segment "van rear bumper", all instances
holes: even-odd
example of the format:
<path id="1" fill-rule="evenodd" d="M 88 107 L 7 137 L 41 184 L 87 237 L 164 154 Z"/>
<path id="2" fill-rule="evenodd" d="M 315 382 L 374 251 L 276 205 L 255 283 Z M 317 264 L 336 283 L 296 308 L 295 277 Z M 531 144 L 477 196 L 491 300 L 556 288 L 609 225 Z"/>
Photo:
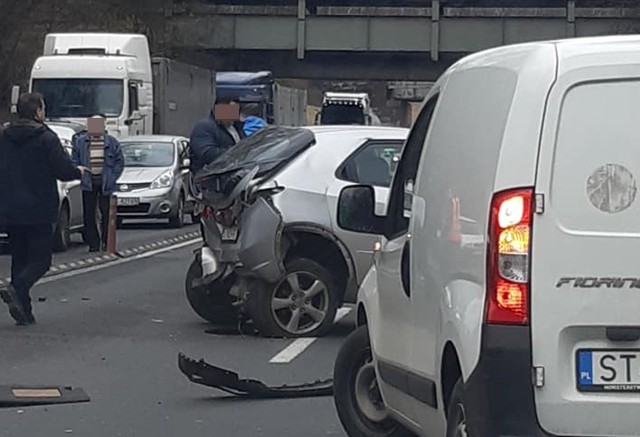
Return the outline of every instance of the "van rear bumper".
<path id="1" fill-rule="evenodd" d="M 538 422 L 534 396 L 530 328 L 525 326 L 506 326 L 484 325 L 479 363 L 465 384 L 464 399 L 468 428 L 472 436 L 547 437 L 554 437 L 542 430 Z"/>

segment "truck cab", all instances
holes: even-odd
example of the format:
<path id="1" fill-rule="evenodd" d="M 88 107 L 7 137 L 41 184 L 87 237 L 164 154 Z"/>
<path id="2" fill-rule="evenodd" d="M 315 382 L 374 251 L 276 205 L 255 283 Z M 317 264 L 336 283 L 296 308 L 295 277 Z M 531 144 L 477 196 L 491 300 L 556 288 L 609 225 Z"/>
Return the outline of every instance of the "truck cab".
<path id="1" fill-rule="evenodd" d="M 143 35 L 127 34 L 87 34 L 66 33 L 62 34 L 50 34 L 46 36 L 43 55 L 37 59 L 33 66 L 30 81 L 30 91 L 43 94 L 47 105 L 47 117 L 84 124 L 87 117 L 100 114 L 106 117 L 107 130 L 116 137 L 153 133 L 153 95 L 151 61 L 147 38 Z"/>
<path id="2" fill-rule="evenodd" d="M 316 115 L 316 124 L 325 125 L 380 125 L 380 121 L 376 115 L 372 112 L 368 93 L 353 93 L 331 92 L 325 92 L 321 111 Z"/>

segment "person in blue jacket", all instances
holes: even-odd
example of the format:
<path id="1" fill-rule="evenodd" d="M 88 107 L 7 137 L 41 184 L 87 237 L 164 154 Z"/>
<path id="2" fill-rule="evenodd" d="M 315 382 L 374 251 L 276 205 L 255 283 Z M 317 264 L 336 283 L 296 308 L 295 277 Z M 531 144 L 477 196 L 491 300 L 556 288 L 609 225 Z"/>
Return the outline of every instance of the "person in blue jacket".
<path id="1" fill-rule="evenodd" d="M 84 233 L 90 252 L 97 252 L 101 250 L 106 250 L 110 198 L 116 190 L 117 182 L 124 170 L 124 158 L 119 141 L 105 130 L 103 141 L 92 141 L 87 129 L 73 136 L 73 145 L 72 162 L 76 165 L 88 167 L 91 172 L 83 174 L 81 183 L 83 203 Z M 96 217 L 97 208 L 99 208 L 101 216 L 100 231 L 98 229 Z M 91 118 L 106 118 L 99 115 Z"/>
<path id="2" fill-rule="evenodd" d="M 258 116 L 260 115 L 259 105 L 255 103 L 246 103 L 241 105 L 240 112 L 240 118 L 243 123 L 243 128 L 244 134 L 248 137 L 252 135 L 261 129 L 267 126 L 267 122 Z"/>
<path id="3" fill-rule="evenodd" d="M 218 105 L 238 104 L 228 99 L 223 98 L 219 98 L 214 106 L 208 117 L 197 122 L 192 131 L 190 138 L 191 163 L 190 170 L 194 175 L 207 165 L 214 161 L 227 150 L 236 144 L 245 137 L 242 124 L 237 118 L 228 120 L 217 119 L 215 112 Z"/>

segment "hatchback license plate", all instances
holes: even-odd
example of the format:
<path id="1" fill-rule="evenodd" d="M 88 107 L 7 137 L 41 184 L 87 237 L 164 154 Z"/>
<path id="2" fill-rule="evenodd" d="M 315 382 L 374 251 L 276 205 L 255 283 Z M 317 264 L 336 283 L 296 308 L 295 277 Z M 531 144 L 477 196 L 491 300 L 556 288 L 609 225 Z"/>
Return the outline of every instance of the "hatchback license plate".
<path id="1" fill-rule="evenodd" d="M 139 198 L 125 197 L 118 197 L 117 204 L 119 206 L 135 206 L 139 205 L 140 202 Z"/>
<path id="2" fill-rule="evenodd" d="M 238 236 L 238 228 L 231 228 L 223 227 L 222 225 L 218 224 L 219 232 L 220 230 L 222 240 L 225 241 L 231 241 L 235 242 L 237 240 Z"/>
<path id="3" fill-rule="evenodd" d="M 578 390 L 584 392 L 640 392 L 640 350 L 578 350 L 577 355 L 577 382 Z"/>

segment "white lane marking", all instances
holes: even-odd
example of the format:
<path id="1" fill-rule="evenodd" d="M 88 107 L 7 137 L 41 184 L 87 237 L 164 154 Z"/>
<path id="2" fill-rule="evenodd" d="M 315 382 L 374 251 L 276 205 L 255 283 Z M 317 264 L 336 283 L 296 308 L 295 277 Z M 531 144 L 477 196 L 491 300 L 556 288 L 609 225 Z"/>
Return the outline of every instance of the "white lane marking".
<path id="1" fill-rule="evenodd" d="M 302 338 L 296 339 L 271 359 L 269 363 L 276 364 L 285 364 L 291 362 L 309 347 L 312 343 L 318 339 L 317 337 L 312 337 L 308 338 Z M 336 322 L 348 315 L 353 309 L 348 307 L 344 307 L 339 309 L 338 310 L 335 319 Z"/>
<path id="2" fill-rule="evenodd" d="M 166 252 L 179 249 L 202 241 L 200 238 L 192 240 L 140 254 L 127 258 L 116 259 L 110 262 L 103 264 L 84 268 L 44 278 L 37 284 L 43 284 L 96 271 L 122 264 L 154 256 Z"/>

